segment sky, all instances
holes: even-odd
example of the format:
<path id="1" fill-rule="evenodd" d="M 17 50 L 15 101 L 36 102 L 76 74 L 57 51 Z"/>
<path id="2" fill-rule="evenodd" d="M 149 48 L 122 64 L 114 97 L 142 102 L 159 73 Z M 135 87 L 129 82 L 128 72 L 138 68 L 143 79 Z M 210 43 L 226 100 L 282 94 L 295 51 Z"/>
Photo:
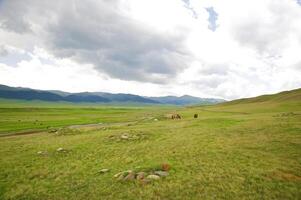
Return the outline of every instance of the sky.
<path id="1" fill-rule="evenodd" d="M 294 89 L 301 87 L 301 0 L 149 0 L 62 0 L 58 1 L 38 0 L 0 0 L 0 84 L 50 90 L 61 90 L 70 92 L 97 91 L 117 93 L 129 93 L 148 96 L 182 95 L 186 94 L 201 97 L 222 98 L 229 100 Z"/>

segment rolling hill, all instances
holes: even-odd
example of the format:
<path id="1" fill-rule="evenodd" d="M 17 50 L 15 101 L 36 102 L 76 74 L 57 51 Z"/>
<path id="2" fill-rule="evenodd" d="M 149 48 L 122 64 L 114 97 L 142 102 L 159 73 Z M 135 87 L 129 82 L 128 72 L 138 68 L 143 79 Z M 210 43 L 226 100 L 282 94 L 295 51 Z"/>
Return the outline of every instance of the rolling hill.
<path id="1" fill-rule="evenodd" d="M 297 89 L 288 91 L 284 91 L 276 94 L 272 94 L 259 96 L 257 97 L 240 99 L 228 102 L 223 103 L 223 105 L 245 104 L 248 103 L 261 103 L 266 102 L 275 103 L 288 102 L 297 101 L 301 101 L 301 88 Z"/>
<path id="2" fill-rule="evenodd" d="M 264 95 L 256 97 L 240 99 L 227 102 L 221 103 L 211 108 L 214 110 L 235 111 L 250 112 L 267 112 L 271 111 L 276 112 L 289 111 L 287 110 L 294 111 L 296 107 L 301 107 L 301 88 L 289 91 L 284 91 L 276 94 L 272 94 Z"/>
<path id="3" fill-rule="evenodd" d="M 214 104 L 219 103 L 225 101 L 221 99 L 216 99 L 202 98 L 185 95 L 180 97 L 173 96 L 157 97 L 144 97 L 137 95 L 120 93 L 116 94 L 100 92 L 91 92 L 71 93 L 55 90 L 37 90 L 28 88 L 16 87 L 11 87 L 3 85 L 0 85 L 0 98 L 8 99 L 27 100 L 36 100 L 56 102 L 61 101 L 77 103 L 116 103 L 121 104 L 128 103 L 151 104 L 158 104 L 181 105 L 204 104 Z"/>
<path id="4" fill-rule="evenodd" d="M 226 101 L 222 99 L 206 98 L 200 98 L 187 95 L 182 96 L 178 97 L 174 96 L 154 97 L 150 97 L 150 99 L 157 101 L 164 104 L 170 104 L 181 105 L 198 104 L 214 104 L 223 102 Z"/>

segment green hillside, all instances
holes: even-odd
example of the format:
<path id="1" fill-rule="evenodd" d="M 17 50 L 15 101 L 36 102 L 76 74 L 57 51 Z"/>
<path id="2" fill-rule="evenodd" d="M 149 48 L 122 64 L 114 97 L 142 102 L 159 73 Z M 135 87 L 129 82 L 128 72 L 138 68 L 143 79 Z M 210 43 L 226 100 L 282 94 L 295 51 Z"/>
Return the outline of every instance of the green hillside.
<path id="1" fill-rule="evenodd" d="M 260 103 L 264 102 L 269 103 L 288 103 L 301 101 L 301 89 L 296 89 L 294 90 L 281 92 L 277 94 L 265 95 L 260 96 L 258 97 L 235 100 L 230 102 L 223 103 L 223 105 L 232 105 L 239 104 L 256 103 Z"/>
<path id="2" fill-rule="evenodd" d="M 230 111 L 253 112 L 280 112 L 293 111 L 298 108 L 301 107 L 301 89 L 295 89 L 297 90 L 286 91 L 275 94 L 258 96 L 258 97 L 242 99 L 232 101 L 219 104 L 215 106 L 208 106 L 214 110 L 226 110 Z"/>
<path id="3" fill-rule="evenodd" d="M 0 199 L 139 199 L 169 199 L 173 200 L 228 199 L 301 199 L 301 121 L 300 90 L 235 101 L 213 106 L 185 107 L 112 107 L 63 106 L 32 105 L 23 107 L 15 102 L 10 106 L 6 103 L 1 109 L 0 121 L 2 133 L 8 132 L 12 135 L 0 137 Z M 163 170 L 162 163 L 171 167 L 159 180 L 137 179 L 136 175 L 140 172 L 153 175 L 154 171 Z M 22 136 L 13 133 L 30 129 L 37 130 L 40 122 L 51 126 Z M 132 169 L 135 178 L 114 178 L 115 174 Z M 167 116 L 177 112 L 182 118 L 178 120 L 172 120 Z M 74 124 L 88 124 L 80 127 Z M 198 118 L 193 118 L 194 114 L 198 114 Z M 127 176 L 131 172 L 125 172 Z"/>

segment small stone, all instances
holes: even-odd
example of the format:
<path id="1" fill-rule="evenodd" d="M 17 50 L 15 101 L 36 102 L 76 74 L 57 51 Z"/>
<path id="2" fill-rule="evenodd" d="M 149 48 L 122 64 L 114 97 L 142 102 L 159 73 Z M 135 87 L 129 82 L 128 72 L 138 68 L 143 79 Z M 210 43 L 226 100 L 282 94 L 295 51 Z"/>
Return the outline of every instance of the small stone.
<path id="1" fill-rule="evenodd" d="M 143 179 L 139 180 L 139 183 L 143 185 L 145 185 L 151 182 L 151 180 L 149 179 Z"/>
<path id="2" fill-rule="evenodd" d="M 157 175 L 161 177 L 165 177 L 169 175 L 169 173 L 165 171 L 155 171 L 155 175 Z"/>
<path id="3" fill-rule="evenodd" d="M 102 169 L 98 172 L 101 173 L 105 173 L 111 171 L 108 169 Z"/>
<path id="4" fill-rule="evenodd" d="M 122 136 L 121 134 L 121 139 L 128 139 L 130 137 L 128 135 L 124 134 Z"/>
<path id="5" fill-rule="evenodd" d="M 41 154 L 45 153 L 42 151 L 38 151 L 37 154 L 41 155 Z"/>
<path id="6" fill-rule="evenodd" d="M 57 129 L 51 129 L 47 132 L 52 133 L 56 133 L 57 131 Z"/>
<path id="7" fill-rule="evenodd" d="M 152 180 L 159 180 L 160 178 L 160 176 L 152 174 L 150 175 L 149 176 L 148 174 L 147 179 Z"/>
<path id="8" fill-rule="evenodd" d="M 62 152 L 66 150 L 64 149 L 60 147 L 60 148 L 57 149 L 57 152 Z"/>
<path id="9" fill-rule="evenodd" d="M 114 175 L 114 178 L 118 178 L 116 179 L 121 180 L 130 173 L 132 173 L 132 170 L 126 170 L 128 171 L 123 171 L 118 173 Z"/>
<path id="10" fill-rule="evenodd" d="M 163 163 L 161 166 L 162 170 L 165 171 L 169 171 L 170 169 L 170 165 L 166 163 Z"/>
<path id="11" fill-rule="evenodd" d="M 129 172 L 127 176 L 125 176 L 123 180 L 126 181 L 131 181 L 135 179 L 135 173 L 133 172 Z"/>
<path id="12" fill-rule="evenodd" d="M 138 172 L 136 175 L 136 179 L 139 180 L 141 180 L 145 178 L 146 174 L 145 172 Z"/>
<path id="13" fill-rule="evenodd" d="M 158 119 L 154 119 L 154 121 L 158 121 Z"/>
<path id="14" fill-rule="evenodd" d="M 119 176 L 123 175 L 124 172 L 120 172 L 116 174 L 112 177 L 116 178 L 121 177 Z"/>

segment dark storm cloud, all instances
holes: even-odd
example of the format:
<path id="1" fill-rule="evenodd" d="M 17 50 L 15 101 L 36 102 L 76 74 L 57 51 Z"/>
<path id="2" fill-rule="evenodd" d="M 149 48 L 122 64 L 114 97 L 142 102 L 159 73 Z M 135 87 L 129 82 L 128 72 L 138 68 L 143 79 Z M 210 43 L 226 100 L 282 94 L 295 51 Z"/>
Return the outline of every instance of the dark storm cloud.
<path id="1" fill-rule="evenodd" d="M 128 17 L 120 7 L 121 5 L 118 0 L 86 1 L 75 0 L 71 1 L 62 1 L 54 3 L 50 3 L 45 1 L 29 0 L 20 1 L 14 0 L 8 0 L 1 4 L 1 10 L 13 9 L 17 15 L 13 18 L 13 12 L 7 11 L 1 14 L 1 28 L 7 29 L 21 34 L 26 32 L 31 31 L 43 40 L 44 47 L 57 57 L 64 58 L 70 58 L 80 63 L 92 64 L 98 70 L 107 74 L 112 77 L 127 80 L 145 81 L 159 83 L 163 83 L 176 76 L 178 72 L 187 67 L 190 59 L 190 55 L 183 45 L 185 34 L 170 34 L 157 32 L 141 23 Z M 39 12 L 45 10 L 43 14 Z"/>
<path id="2" fill-rule="evenodd" d="M 1 1 L 0 2 L 0 28 L 19 33 L 22 33 L 30 31 L 30 24 L 26 21 L 25 17 L 26 9 L 26 5 L 25 1 L 20 1 L 16 3 L 14 0 L 10 1 L 11 0 L 3 0 Z"/>

